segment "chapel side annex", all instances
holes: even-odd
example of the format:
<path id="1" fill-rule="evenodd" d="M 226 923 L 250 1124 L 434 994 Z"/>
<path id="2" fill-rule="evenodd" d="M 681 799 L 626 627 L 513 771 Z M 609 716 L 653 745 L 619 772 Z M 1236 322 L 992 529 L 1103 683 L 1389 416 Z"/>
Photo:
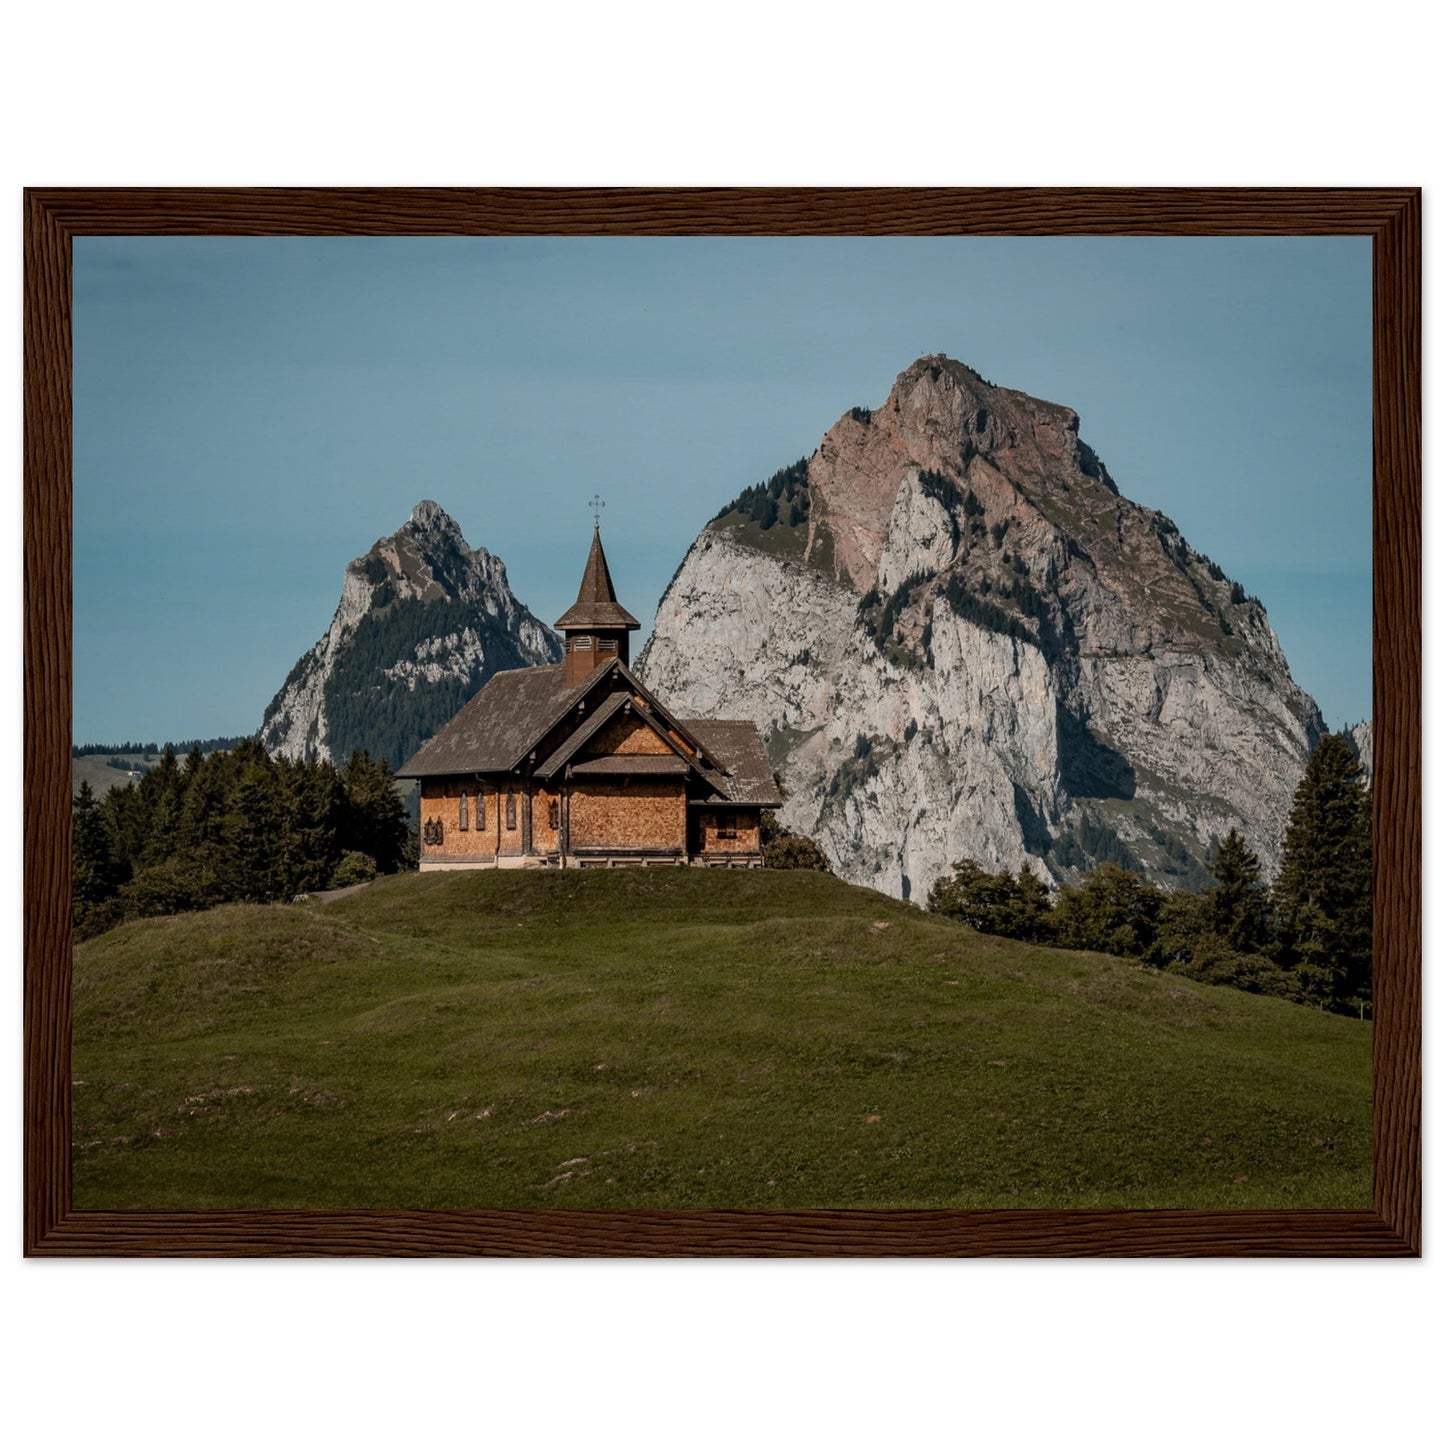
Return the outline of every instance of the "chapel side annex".
<path id="1" fill-rule="evenodd" d="M 421 870 L 496 867 L 568 867 L 642 865 L 761 867 L 760 813 L 783 804 L 761 737 L 752 721 L 677 719 L 629 668 L 629 634 L 641 625 L 618 603 L 596 526 L 576 603 L 554 624 L 565 636 L 564 663 L 499 672 L 396 774 L 420 783 Z"/>

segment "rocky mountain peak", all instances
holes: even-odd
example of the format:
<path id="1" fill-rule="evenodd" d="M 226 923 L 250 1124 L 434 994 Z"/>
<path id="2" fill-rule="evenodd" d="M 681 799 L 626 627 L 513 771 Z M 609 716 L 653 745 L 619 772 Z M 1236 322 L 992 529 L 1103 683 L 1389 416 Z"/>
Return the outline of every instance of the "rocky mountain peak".
<path id="1" fill-rule="evenodd" d="M 503 561 L 482 547 L 470 547 L 455 520 L 436 502 L 425 499 L 412 508 L 408 521 L 345 566 L 341 597 L 326 634 L 300 659 L 266 711 L 260 736 L 271 750 L 295 757 L 346 757 L 354 747 L 364 747 L 397 765 L 500 669 L 559 661 L 559 640 L 512 594 Z M 411 695 L 403 706 L 396 698 L 402 690 Z"/>
<path id="2" fill-rule="evenodd" d="M 436 530 L 444 530 L 459 533 L 460 529 L 455 522 L 435 500 L 423 499 L 413 506 L 408 524 L 419 529 Z"/>
<path id="3" fill-rule="evenodd" d="M 956 857 L 1064 876 L 1092 861 L 1124 861 L 1162 878 L 1197 883 L 1213 840 L 1237 825 L 1267 864 L 1276 856 L 1291 793 L 1323 725 L 1315 704 L 1295 686 L 1261 604 L 1182 537 L 1170 518 L 1124 499 L 1069 408 L 994 384 L 963 363 L 940 355 L 921 357 L 899 374 L 882 406 L 845 411 L 812 454 L 744 492 L 707 525 L 660 604 L 652 640 L 638 662 L 651 686 L 700 714 L 721 706 L 760 725 L 792 795 L 783 821 L 820 839 L 845 877 L 915 896 Z"/>

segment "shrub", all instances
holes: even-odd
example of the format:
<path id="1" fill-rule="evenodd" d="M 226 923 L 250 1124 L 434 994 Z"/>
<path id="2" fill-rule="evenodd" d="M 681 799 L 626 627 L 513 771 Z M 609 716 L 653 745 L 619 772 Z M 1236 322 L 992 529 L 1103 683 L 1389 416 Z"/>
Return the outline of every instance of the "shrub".
<path id="1" fill-rule="evenodd" d="M 831 867 L 821 848 L 814 840 L 806 836 L 790 834 L 776 838 L 763 847 L 764 865 L 771 869 L 820 871 L 831 874 Z"/>
<path id="2" fill-rule="evenodd" d="M 760 823 L 760 837 L 765 867 L 772 869 L 817 871 L 831 873 L 831 866 L 819 845 L 809 837 L 795 833 L 777 821 L 775 812 L 767 810 L 762 813 Z"/>
<path id="3" fill-rule="evenodd" d="M 329 886 L 333 888 L 341 888 L 372 881 L 377 875 L 377 866 L 375 861 L 370 855 L 356 851 L 348 851 L 341 858 L 332 873 Z"/>
<path id="4" fill-rule="evenodd" d="M 1230 987 L 1247 992 L 1281 998 L 1296 1002 L 1303 999 L 1303 990 L 1296 976 L 1270 959 L 1258 954 L 1239 954 L 1225 948 L 1217 951 L 1200 950 L 1196 955 L 1193 976 L 1201 982 Z"/>
<path id="5" fill-rule="evenodd" d="M 1164 896 L 1150 881 L 1107 861 L 1092 869 L 1078 889 L 1062 888 L 1055 915 L 1059 942 L 1066 947 L 1149 959 L 1153 953 Z"/>
<path id="6" fill-rule="evenodd" d="M 193 859 L 173 857 L 141 869 L 132 880 L 120 889 L 121 905 L 127 917 L 155 917 L 205 909 L 222 901 L 223 892 L 214 874 Z"/>

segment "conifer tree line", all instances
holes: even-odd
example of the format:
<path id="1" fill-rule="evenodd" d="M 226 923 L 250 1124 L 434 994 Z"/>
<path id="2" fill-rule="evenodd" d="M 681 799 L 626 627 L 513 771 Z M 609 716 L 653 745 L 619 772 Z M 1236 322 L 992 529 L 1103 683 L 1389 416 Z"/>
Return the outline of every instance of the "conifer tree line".
<path id="1" fill-rule="evenodd" d="M 984 932 L 1023 940 L 1132 957 L 1171 973 L 1364 1017 L 1370 1012 L 1372 973 L 1372 820 L 1370 800 L 1354 750 L 1343 738 L 1330 735 L 1319 744 L 1296 791 L 1282 847 L 1281 868 L 1271 888 L 1264 883 L 1260 861 L 1234 829 L 1217 846 L 1209 866 L 1214 884 L 1199 893 L 1165 892 L 1138 874 L 1106 861 L 1089 872 L 1078 887 L 1061 887 L 1056 898 L 1029 871 L 990 873 L 971 860 L 960 861 L 930 892 L 928 907 Z"/>
<path id="2" fill-rule="evenodd" d="M 127 919 L 189 911 L 227 902 L 273 902 L 313 890 L 359 882 L 415 863 L 415 845 L 389 764 L 358 750 L 341 769 L 328 762 L 300 762 L 270 755 L 255 738 L 245 738 L 228 752 L 191 751 L 181 763 L 170 747 L 141 779 L 97 797 L 86 783 L 73 799 L 73 919 L 78 937 L 90 937 Z"/>
<path id="3" fill-rule="evenodd" d="M 206 753 L 219 749 L 230 749 L 241 743 L 246 734 L 204 739 L 191 739 L 160 745 L 154 742 L 140 743 L 128 741 L 116 744 L 96 743 L 72 746 L 72 758 L 100 755 L 141 755 L 147 757 L 157 757 L 168 747 L 180 755 L 196 750 Z"/>

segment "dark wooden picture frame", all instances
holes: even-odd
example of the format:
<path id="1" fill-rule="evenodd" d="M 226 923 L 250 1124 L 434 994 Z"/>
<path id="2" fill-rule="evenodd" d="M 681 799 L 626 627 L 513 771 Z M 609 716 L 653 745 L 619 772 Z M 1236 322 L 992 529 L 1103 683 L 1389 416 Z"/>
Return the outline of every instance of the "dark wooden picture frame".
<path id="1" fill-rule="evenodd" d="M 1421 199 L 1418 189 L 600 190 L 36 189 L 25 194 L 24 351 L 24 968 L 25 1252 L 29 1255 L 1045 1256 L 1418 1256 L 1421 1251 Z M 1373 1207 L 1367 1210 L 629 1211 L 74 1211 L 71 1202 L 71 981 L 69 756 L 71 720 L 71 238 L 78 235 L 341 235 L 832 235 L 1368 235 L 1373 239 L 1374 363 L 1374 882 Z"/>

